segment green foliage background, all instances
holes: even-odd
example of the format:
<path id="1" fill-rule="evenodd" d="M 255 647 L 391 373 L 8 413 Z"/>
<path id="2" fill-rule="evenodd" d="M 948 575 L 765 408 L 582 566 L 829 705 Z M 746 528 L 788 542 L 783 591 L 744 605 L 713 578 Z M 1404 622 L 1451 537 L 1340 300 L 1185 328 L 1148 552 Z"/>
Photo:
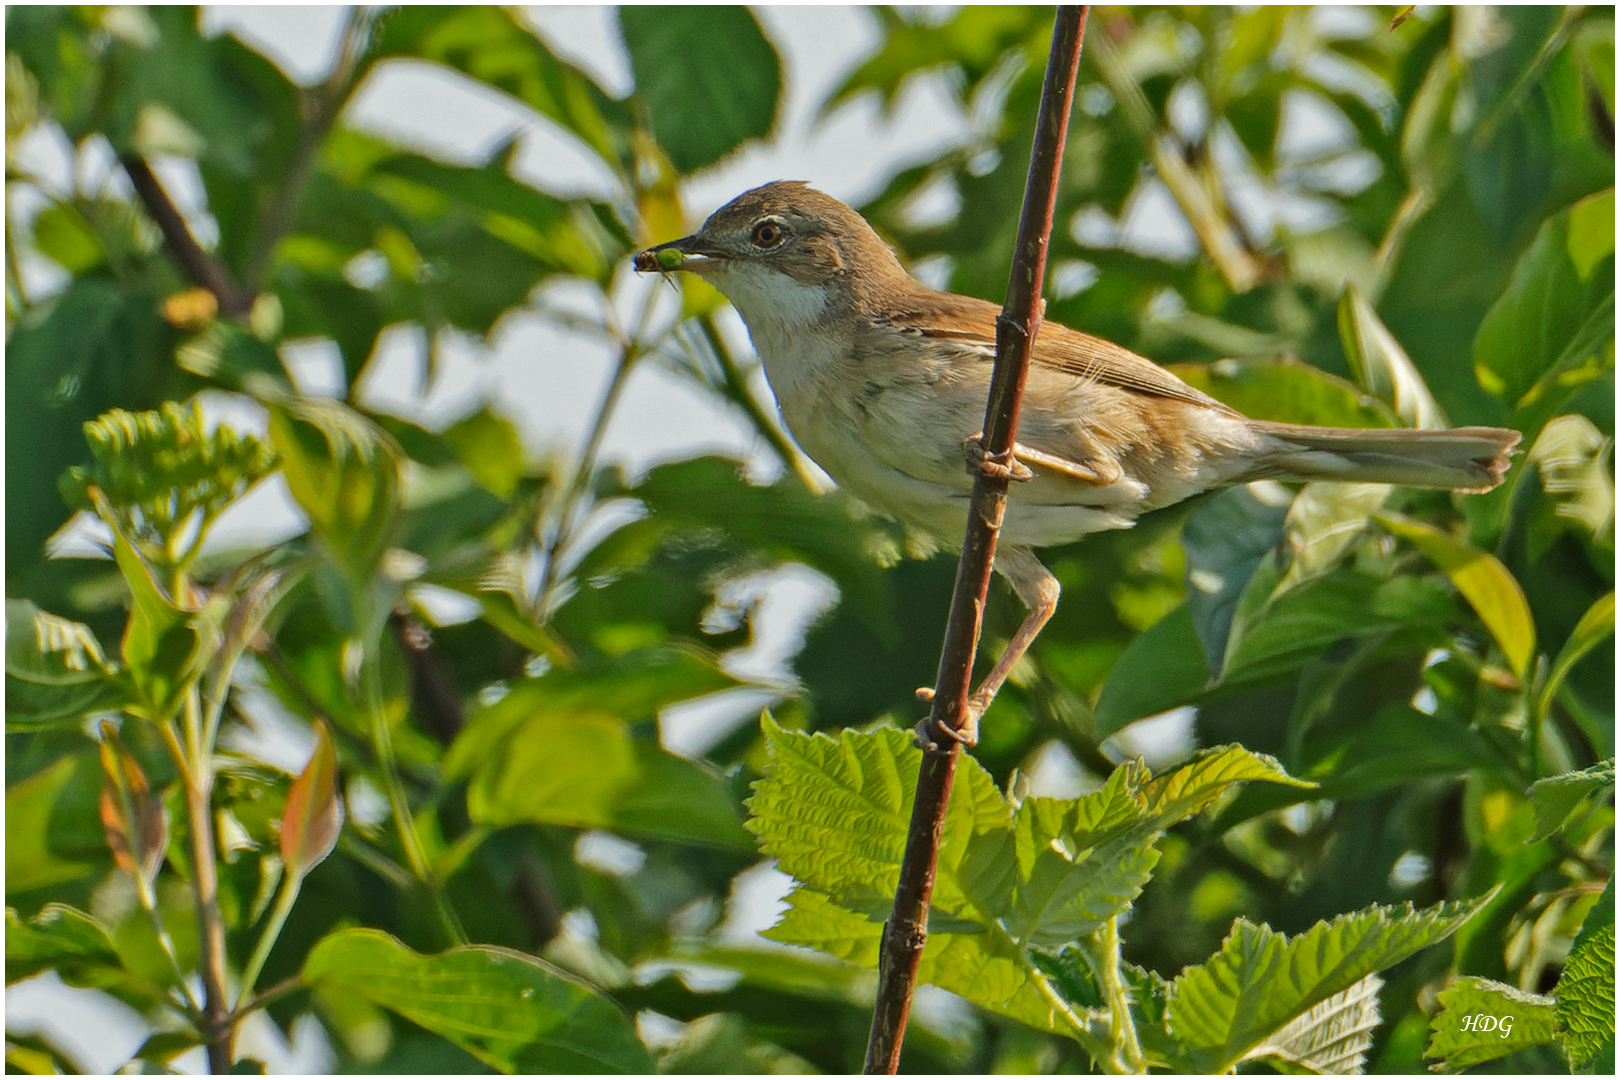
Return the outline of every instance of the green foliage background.
<path id="1" fill-rule="evenodd" d="M 856 1069 L 864 1047 L 872 984 L 861 968 L 816 954 L 740 946 L 718 932 L 739 876 L 764 858 L 742 804 L 773 760 L 760 725 L 745 723 L 695 761 L 659 746 L 659 710 L 740 684 L 718 658 L 750 640 L 755 612 L 727 606 L 725 585 L 757 570 L 799 562 L 831 578 L 840 594 L 792 662 L 800 684 L 772 712 L 788 732 L 914 722 L 916 686 L 932 682 L 955 563 L 836 493 L 818 493 L 714 317 L 723 300 L 689 280 L 635 326 L 594 325 L 617 352 L 616 376 L 591 438 L 572 461 L 540 459 L 491 403 L 438 432 L 369 411 L 352 396 L 388 327 L 484 337 L 547 283 L 569 280 L 607 297 L 637 248 L 687 231 L 680 182 L 775 129 L 783 64 L 755 17 L 743 8 L 625 8 L 619 15 L 636 89 L 615 99 L 503 9 L 416 7 L 354 15 L 331 76 L 307 90 L 233 35 L 202 36 L 193 8 L 7 8 L 7 186 L 44 194 L 43 212 L 7 222 L 7 984 L 47 970 L 138 1005 L 157 1028 L 139 1056 L 158 1065 L 194 1045 L 156 926 L 189 971 L 198 953 L 184 784 L 163 727 L 197 700 L 229 735 L 257 693 L 305 724 L 324 718 L 350 813 L 330 857 L 284 879 L 319 844 L 282 826 L 293 777 L 243 751 L 212 753 L 221 910 L 232 979 L 263 941 L 265 1008 L 283 1028 L 314 1011 L 346 1071 Z M 1331 484 L 1218 493 L 1044 555 L 1066 590 L 1057 615 L 986 718 L 976 755 L 987 778 L 1009 792 L 1054 740 L 1098 777 L 1120 761 L 1118 733 L 1145 716 L 1193 705 L 1197 746 L 1242 743 L 1319 787 L 1255 786 L 1163 834 L 1157 866 L 1122 929 L 1128 962 L 1168 980 L 1263 924 L 1291 936 L 1355 908 L 1495 896 L 1454 938 L 1387 971 L 1369 1068 L 1418 1071 L 1428 1044 L 1455 1067 L 1611 1070 L 1614 1038 L 1582 1029 L 1558 983 L 1577 933 L 1608 948 L 1570 963 L 1584 1002 L 1612 971 L 1613 670 L 1614 38 L 1612 9 L 1476 8 L 1326 21 L 1304 8 L 1093 10 L 1053 234 L 1047 317 L 1120 341 L 1253 415 L 1310 424 L 1504 424 L 1525 434 L 1508 483 L 1485 497 Z M 824 114 L 868 93 L 892 106 L 918 72 L 939 72 L 973 121 L 971 143 L 898 172 L 862 210 L 910 264 L 956 291 L 1002 299 L 1051 25 L 1050 8 L 968 8 L 936 15 L 875 8 L 883 43 L 825 102 Z M 612 200 L 565 199 L 512 177 L 509 146 L 480 165 L 449 164 L 346 126 L 342 107 L 382 62 L 438 64 L 504 95 L 568 132 L 618 180 Z M 596 461 L 601 432 L 631 370 L 661 364 L 735 409 L 784 460 L 781 480 L 758 486 L 717 457 L 667 464 L 634 481 Z M 214 225 L 215 296 L 166 249 L 151 208 L 120 182 L 58 191 L 13 159 L 18 139 L 45 125 L 80 152 L 195 161 Z M 956 987 L 985 1010 L 917 1018 L 904 1065 L 927 1071 L 1047 1071 L 1091 1066 L 1081 1046 Z M 311 527 L 270 551 L 201 555 L 196 530 L 269 469 L 280 469 Z M 154 868 L 119 866 L 101 805 L 104 760 L 133 762 L 168 813 Z M 1167 261 L 1120 244 L 1116 225 L 1159 183 L 1192 223 L 1198 253 Z M 337 344 L 347 400 L 300 397 L 276 350 L 312 338 Z M 253 402 L 270 418 L 264 442 L 209 438 L 183 403 L 205 390 Z M 1537 1016 L 1490 1064 L 1443 1018 L 1513 1000 Z M 82 508 L 113 525 L 118 561 L 48 558 L 45 542 Z M 1317 205 L 1319 227 L 1256 229 L 1242 192 Z M 436 627 L 417 592 L 432 584 L 477 601 L 480 618 Z M 8 1065 L 25 1070 L 75 1064 L 42 1038 L 8 1034 Z M 1285 138 L 1306 101 L 1344 137 L 1310 153 Z M 987 619 L 987 655 L 1017 626 L 1018 602 L 998 585 Z M 23 252 L 60 266 L 61 288 L 30 296 L 16 270 Z M 649 1051 L 627 1019 L 644 1010 L 691 1025 Z M 599 830 L 635 846 L 621 868 L 580 856 Z M 138 789 L 123 785 L 125 861 L 141 841 Z M 98 747 L 101 716 L 121 717 L 119 754 Z M 112 410 L 160 410 L 153 419 L 85 425 Z M 155 921 L 135 901 L 132 876 L 151 890 Z"/>

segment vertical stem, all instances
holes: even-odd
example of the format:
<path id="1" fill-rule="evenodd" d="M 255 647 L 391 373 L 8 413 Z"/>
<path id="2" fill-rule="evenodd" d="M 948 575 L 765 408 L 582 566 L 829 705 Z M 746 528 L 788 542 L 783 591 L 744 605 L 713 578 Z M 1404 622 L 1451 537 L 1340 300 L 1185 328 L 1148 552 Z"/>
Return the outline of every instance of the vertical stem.
<path id="1" fill-rule="evenodd" d="M 633 342 L 624 342 L 621 347 L 618 361 L 582 451 L 576 471 L 563 495 L 560 519 L 552 539 L 547 548 L 541 586 L 537 597 L 541 612 L 541 621 L 545 621 L 550 615 L 550 595 L 559 578 L 557 565 L 571 536 L 579 499 L 592 474 L 609 423 L 637 361 L 642 354 Z"/>
<path id="2" fill-rule="evenodd" d="M 971 672 L 1011 469 L 980 471 L 976 476 L 929 724 L 938 744 L 925 748 L 894 908 L 883 933 L 879 969 L 879 983 L 864 1072 L 893 1074 L 897 1070 L 919 962 L 927 937 L 927 921 L 944 819 L 961 746 L 956 734 L 966 728 Z M 1058 7 L 1006 303 L 997 325 L 997 353 L 986 415 L 984 446 L 988 462 L 1010 463 L 1031 348 L 1040 320 L 1041 292 L 1067 126 L 1089 6 Z"/>
<path id="3" fill-rule="evenodd" d="M 187 812 L 191 827 L 193 866 L 192 880 L 198 921 L 200 973 L 204 987 L 203 1034 L 207 1041 L 207 1057 L 210 1073 L 220 1074 L 230 1071 L 234 1030 L 230 1021 L 226 993 L 226 959 L 224 925 L 218 902 L 218 887 L 211 805 L 212 781 L 211 748 L 202 746 L 198 689 L 194 684 L 187 693 L 185 708 L 187 744 L 190 750 L 189 768 L 182 770 L 186 783 Z"/>
<path id="4" fill-rule="evenodd" d="M 242 974 L 236 1010 L 239 1015 L 245 1003 L 251 998 L 254 987 L 271 950 L 280 933 L 300 891 L 302 877 L 289 872 L 283 882 L 274 908 L 252 956 Z"/>
<path id="5" fill-rule="evenodd" d="M 1091 962 L 1110 1013 L 1110 1042 L 1113 1056 L 1111 1061 L 1098 1063 L 1114 1073 L 1145 1073 L 1146 1069 L 1134 1020 L 1130 1010 L 1129 994 L 1120 976 L 1120 943 L 1117 916 L 1110 919 L 1094 933 L 1095 950 Z"/>
<path id="6" fill-rule="evenodd" d="M 373 744 L 383 775 L 385 790 L 400 841 L 413 875 L 429 891 L 444 930 L 454 945 L 467 944 L 466 934 L 428 860 L 414 821 L 392 751 L 391 736 L 382 704 L 380 665 L 370 619 L 361 622 L 372 641 L 365 646 L 362 661 L 362 677 L 367 714 L 370 722 Z"/>

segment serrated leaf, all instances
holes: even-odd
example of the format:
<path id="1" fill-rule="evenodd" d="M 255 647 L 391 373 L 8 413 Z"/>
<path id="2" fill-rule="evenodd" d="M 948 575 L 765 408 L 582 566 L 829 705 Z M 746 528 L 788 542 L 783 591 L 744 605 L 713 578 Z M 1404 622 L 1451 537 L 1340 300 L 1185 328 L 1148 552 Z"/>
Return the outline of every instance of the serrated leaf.
<path id="1" fill-rule="evenodd" d="M 996 954 L 986 935 L 931 930 L 918 966 L 918 981 L 954 992 L 989 1010 L 1049 1032 L 1061 1032 L 1068 1029 L 1055 1007 L 1040 994 L 1025 970 L 1009 956 Z M 877 967 L 884 924 L 839 906 L 814 889 L 797 888 L 789 895 L 789 907 L 778 924 L 763 933 L 769 940 L 817 949 L 867 968 Z"/>
<path id="2" fill-rule="evenodd" d="M 1535 645 L 1535 629 L 1527 600 L 1517 580 L 1496 557 L 1465 542 L 1454 539 L 1430 525 L 1390 513 L 1379 513 L 1376 519 L 1394 534 L 1412 543 L 1443 571 L 1476 612 L 1502 650 L 1515 674 L 1525 678 Z"/>
<path id="3" fill-rule="evenodd" d="M 1430 1069 L 1441 1072 L 1456 1072 L 1527 1048 L 1552 1041 L 1557 1023 L 1554 999 L 1483 978 L 1463 976 L 1437 996 L 1442 1008 L 1431 1021 L 1431 1036 L 1424 1056 L 1440 1060 Z M 1509 1023 L 1506 1032 L 1502 1028 L 1504 1020 Z"/>
<path id="4" fill-rule="evenodd" d="M 506 1073 L 595 1072 L 652 1072 L 652 1061 L 636 1035 L 632 1021 L 614 1003 L 575 978 L 539 960 L 510 949 L 488 946 L 463 946 L 435 955 L 417 954 L 386 933 L 368 929 L 348 929 L 328 935 L 313 947 L 302 968 L 304 982 L 325 993 L 357 996 L 389 1010 L 467 1050 L 489 1066 Z"/>
<path id="5" fill-rule="evenodd" d="M 753 785 L 748 826 L 783 871 L 849 909 L 883 919 L 892 907 L 921 758 L 909 734 L 887 726 L 866 733 L 844 729 L 833 736 L 823 733 L 807 735 L 782 729 L 766 714 L 761 724 L 774 757 L 764 777 Z M 934 903 L 943 912 L 958 913 L 967 902 L 957 875 L 973 835 L 1006 824 L 1011 812 L 988 773 L 971 757 L 960 762 L 942 833 Z"/>
<path id="6" fill-rule="evenodd" d="M 1561 1029 L 1559 1039 L 1572 1070 L 1584 1070 L 1604 1046 L 1615 1040 L 1615 930 L 1611 915 L 1608 924 L 1576 944 L 1569 955 L 1554 992 L 1557 1018 Z"/>
<path id="7" fill-rule="evenodd" d="M 279 843 L 282 861 L 287 873 L 294 878 L 301 878 L 328 856 L 336 845 L 341 829 L 344 815 L 342 803 L 338 795 L 338 768 L 336 754 L 327 724 L 321 720 L 315 722 L 316 744 L 309 761 L 288 789 L 285 812 L 281 822 Z"/>
<path id="8" fill-rule="evenodd" d="M 1615 785 L 1615 764 L 1613 758 L 1588 768 L 1542 779 L 1532 785 L 1527 793 L 1535 811 L 1536 831 L 1525 843 L 1536 843 L 1561 830 L 1578 814 L 1587 808 L 1593 796 L 1612 790 Z"/>
<path id="9" fill-rule="evenodd" d="M 1409 903 L 1399 908 L 1374 906 L 1318 924 L 1294 939 L 1240 918 L 1218 952 L 1208 963 L 1185 969 L 1172 983 L 1166 1017 L 1170 1033 L 1186 1046 L 1188 1058 L 1199 1072 L 1224 1072 L 1301 1015 L 1325 1001 L 1344 992 L 1369 975 L 1392 966 L 1421 949 L 1446 938 L 1490 900 L 1489 896 L 1476 901 L 1448 902 L 1417 912 Z"/>
<path id="10" fill-rule="evenodd" d="M 135 760 L 124 747 L 113 724 L 103 720 L 101 724 L 100 756 L 104 774 L 104 782 L 100 800 L 100 815 L 109 846 L 119 867 L 134 878 L 143 906 L 150 908 L 154 905 L 153 884 L 164 859 L 168 835 L 168 823 L 162 798 L 151 792 L 147 779 Z"/>
<path id="11" fill-rule="evenodd" d="M 1246 1056 L 1251 1060 L 1272 1058 L 1309 1072 L 1324 1074 L 1357 1074 L 1362 1072 L 1367 1050 L 1371 1047 L 1373 1034 L 1380 1021 L 1378 994 L 1384 982 L 1375 975 L 1368 975 L 1348 989 L 1318 1004 L 1280 1029 L 1269 1039 Z"/>
<path id="12" fill-rule="evenodd" d="M 40 610 L 31 601 L 7 598 L 6 603 L 6 675 L 32 683 L 56 686 L 75 685 L 100 680 L 108 671 L 101 647 L 94 634 L 87 626 Z"/>

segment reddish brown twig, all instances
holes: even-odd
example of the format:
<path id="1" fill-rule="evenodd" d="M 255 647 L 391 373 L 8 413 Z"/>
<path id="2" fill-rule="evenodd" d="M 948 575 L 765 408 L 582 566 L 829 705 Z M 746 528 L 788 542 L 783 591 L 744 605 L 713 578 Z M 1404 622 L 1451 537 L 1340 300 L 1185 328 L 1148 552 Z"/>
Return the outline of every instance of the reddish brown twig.
<path id="1" fill-rule="evenodd" d="M 1014 443 L 1031 348 L 1041 317 L 1041 293 L 1063 149 L 1089 6 L 1059 7 L 1046 74 L 1007 299 L 997 325 L 997 353 L 984 430 L 984 448 L 991 461 L 1007 461 Z M 925 750 L 895 904 L 883 937 L 878 991 L 864 1072 L 896 1073 L 923 946 L 942 830 L 960 748 L 959 740 L 939 739 L 945 745 Z M 930 728 L 964 729 L 972 668 L 1009 480 L 977 472 L 933 703 Z"/>

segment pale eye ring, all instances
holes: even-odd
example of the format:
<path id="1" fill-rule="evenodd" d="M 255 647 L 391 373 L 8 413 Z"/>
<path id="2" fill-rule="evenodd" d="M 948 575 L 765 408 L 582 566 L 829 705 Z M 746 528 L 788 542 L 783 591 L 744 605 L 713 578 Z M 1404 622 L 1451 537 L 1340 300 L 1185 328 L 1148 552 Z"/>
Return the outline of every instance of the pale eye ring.
<path id="1" fill-rule="evenodd" d="M 751 240 L 754 245 L 761 248 L 773 248 L 781 244 L 785 238 L 785 232 L 780 222 L 774 219 L 767 218 L 755 224 L 751 234 Z"/>

